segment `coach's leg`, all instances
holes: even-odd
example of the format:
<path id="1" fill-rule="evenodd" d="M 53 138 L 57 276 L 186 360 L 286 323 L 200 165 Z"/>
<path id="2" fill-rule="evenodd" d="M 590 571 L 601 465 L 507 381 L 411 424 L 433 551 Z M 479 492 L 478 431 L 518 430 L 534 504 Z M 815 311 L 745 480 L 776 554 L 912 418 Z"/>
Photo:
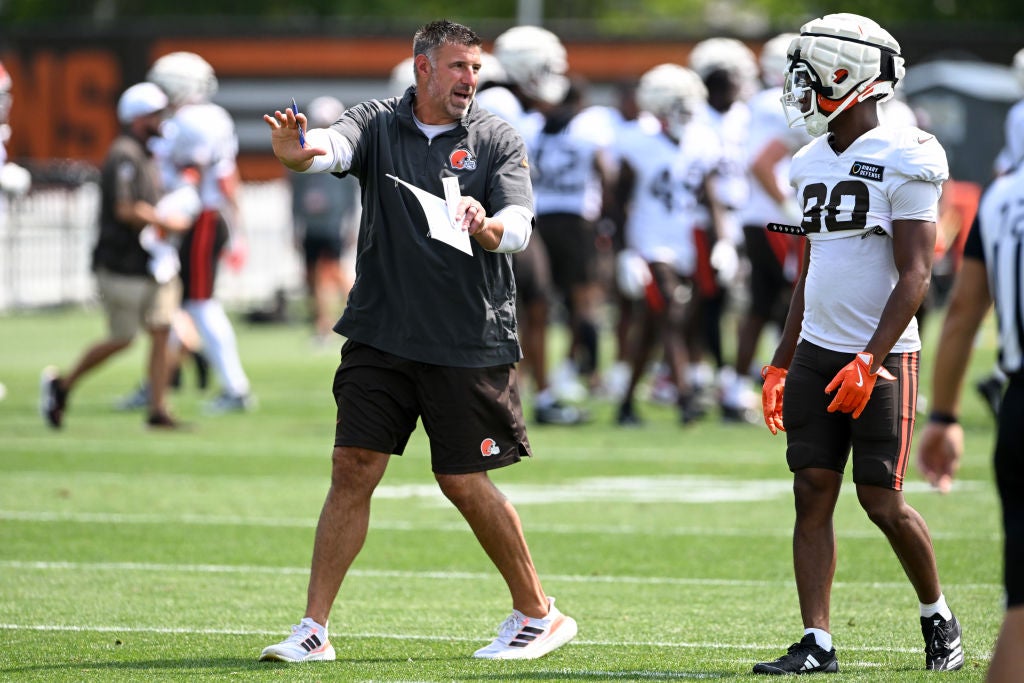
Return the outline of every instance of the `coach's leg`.
<path id="1" fill-rule="evenodd" d="M 306 616 L 323 625 L 327 624 L 330 611 L 348 569 L 363 546 L 368 528 L 371 496 L 382 477 L 390 460 L 387 454 L 359 448 L 334 447 L 331 484 L 319 519 L 315 536 L 307 598 Z"/>
<path id="2" fill-rule="evenodd" d="M 938 601 L 941 592 L 934 552 L 927 526 L 922 516 L 906 502 L 901 492 L 877 486 L 857 484 L 857 494 L 861 505 L 873 523 L 882 530 L 896 554 L 916 591 L 921 603 L 930 604 Z"/>
<path id="3" fill-rule="evenodd" d="M 435 474 L 436 479 L 443 493 L 457 508 L 467 521 L 485 551 L 506 581 L 512 597 L 513 608 L 530 617 L 541 618 L 548 614 L 549 604 L 534 566 L 522 530 L 519 517 L 513 506 L 492 482 L 486 472 L 463 474 Z"/>
<path id="4" fill-rule="evenodd" d="M 794 568 L 802 620 L 805 628 L 814 628 L 829 632 L 830 593 L 836 566 L 836 549 L 833 516 L 841 485 L 842 474 L 834 471 L 818 468 L 809 468 L 796 471 L 794 475 L 794 489 L 796 516 L 793 540 Z"/>

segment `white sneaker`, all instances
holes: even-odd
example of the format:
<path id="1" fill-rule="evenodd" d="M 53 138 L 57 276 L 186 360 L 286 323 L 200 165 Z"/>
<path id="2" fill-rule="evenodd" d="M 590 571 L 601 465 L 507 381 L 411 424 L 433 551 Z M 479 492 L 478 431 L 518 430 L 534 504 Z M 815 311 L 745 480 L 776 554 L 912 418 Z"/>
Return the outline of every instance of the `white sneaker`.
<path id="1" fill-rule="evenodd" d="M 263 661 L 303 662 L 310 661 L 332 661 L 336 659 L 335 651 L 328 639 L 327 628 L 319 624 L 310 618 L 306 617 L 301 620 L 300 624 L 292 627 L 292 634 L 282 642 L 264 648 L 258 660 Z"/>
<path id="2" fill-rule="evenodd" d="M 487 646 L 476 651 L 473 656 L 477 658 L 490 659 L 536 659 L 554 650 L 568 642 L 577 635 L 577 624 L 574 619 L 563 614 L 554 606 L 555 600 L 549 596 L 549 611 L 546 617 L 542 619 L 531 618 L 516 610 L 499 626 L 497 638 Z"/>

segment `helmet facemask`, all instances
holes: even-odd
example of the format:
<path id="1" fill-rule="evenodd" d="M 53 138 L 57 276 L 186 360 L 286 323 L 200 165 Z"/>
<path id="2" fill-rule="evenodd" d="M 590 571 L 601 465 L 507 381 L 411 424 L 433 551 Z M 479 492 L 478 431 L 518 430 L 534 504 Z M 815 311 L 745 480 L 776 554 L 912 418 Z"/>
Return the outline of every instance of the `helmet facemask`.
<path id="1" fill-rule="evenodd" d="M 841 113 L 858 103 L 870 99 L 881 102 L 893 97 L 895 86 L 905 72 L 903 59 L 899 53 L 899 45 L 886 31 L 870 20 L 855 15 L 841 14 L 828 16 L 808 23 L 802 28 L 801 35 L 793 40 L 788 51 L 789 62 L 781 99 L 790 127 L 805 125 L 810 135 L 817 137 L 827 132 L 829 123 Z"/>

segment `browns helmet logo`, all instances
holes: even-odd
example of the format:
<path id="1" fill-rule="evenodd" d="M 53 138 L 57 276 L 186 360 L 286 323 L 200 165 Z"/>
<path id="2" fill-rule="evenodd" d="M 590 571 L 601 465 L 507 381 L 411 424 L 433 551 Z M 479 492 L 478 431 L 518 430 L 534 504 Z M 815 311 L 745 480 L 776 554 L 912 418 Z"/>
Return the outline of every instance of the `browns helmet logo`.
<path id="1" fill-rule="evenodd" d="M 500 449 L 495 440 L 491 438 L 486 438 L 481 442 L 480 449 L 481 455 L 484 457 L 488 457 L 493 455 L 497 455 L 500 453 Z"/>
<path id="2" fill-rule="evenodd" d="M 477 161 L 475 156 L 469 151 L 463 148 L 460 148 L 453 151 L 449 157 L 449 163 L 452 169 L 459 170 L 467 170 L 469 171 L 477 169 Z"/>

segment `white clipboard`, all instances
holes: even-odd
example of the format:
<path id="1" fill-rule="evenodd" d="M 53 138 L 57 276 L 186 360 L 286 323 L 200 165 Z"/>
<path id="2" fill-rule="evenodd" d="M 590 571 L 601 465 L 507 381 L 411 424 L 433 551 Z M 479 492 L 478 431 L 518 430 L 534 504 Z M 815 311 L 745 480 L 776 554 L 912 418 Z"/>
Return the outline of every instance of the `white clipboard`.
<path id="1" fill-rule="evenodd" d="M 443 178 L 447 200 L 443 199 L 390 174 L 385 175 L 409 189 L 420 203 L 427 220 L 429 237 L 455 248 L 471 256 L 473 252 L 469 232 L 454 224 L 454 215 L 461 197 L 458 187 L 458 178 Z"/>

